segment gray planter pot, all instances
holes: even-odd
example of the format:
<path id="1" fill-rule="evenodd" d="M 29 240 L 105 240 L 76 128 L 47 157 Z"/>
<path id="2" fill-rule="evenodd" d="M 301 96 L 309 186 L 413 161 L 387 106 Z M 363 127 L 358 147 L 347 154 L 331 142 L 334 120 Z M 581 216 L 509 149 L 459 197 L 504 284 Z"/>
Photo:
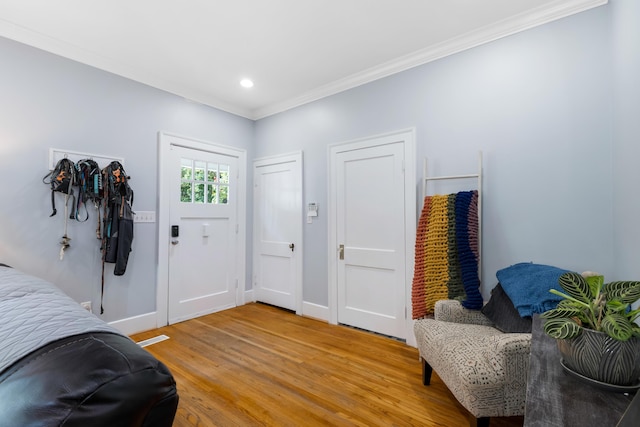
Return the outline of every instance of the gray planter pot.
<path id="1" fill-rule="evenodd" d="M 587 377 L 603 383 L 620 386 L 632 386 L 637 384 L 640 380 L 640 338 L 636 337 L 624 342 L 613 339 L 604 333 L 587 329 L 583 329 L 582 333 L 577 337 L 571 339 L 557 340 L 559 350 L 562 356 L 564 365 L 575 372 Z"/>

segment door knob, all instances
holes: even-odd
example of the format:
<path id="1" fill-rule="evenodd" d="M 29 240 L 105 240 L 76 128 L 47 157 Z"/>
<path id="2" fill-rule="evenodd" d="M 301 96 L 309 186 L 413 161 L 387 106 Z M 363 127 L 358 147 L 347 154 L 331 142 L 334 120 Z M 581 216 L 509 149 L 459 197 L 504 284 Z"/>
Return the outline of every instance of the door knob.
<path id="1" fill-rule="evenodd" d="M 339 245 L 339 258 L 340 260 L 344 260 L 344 244 L 340 244 L 342 245 Z"/>
<path id="2" fill-rule="evenodd" d="M 289 247 L 293 253 L 294 249 L 294 243 L 290 243 L 289 246 Z"/>
<path id="3" fill-rule="evenodd" d="M 177 245 L 179 242 L 179 240 L 177 239 L 172 239 L 171 242 L 172 245 Z"/>

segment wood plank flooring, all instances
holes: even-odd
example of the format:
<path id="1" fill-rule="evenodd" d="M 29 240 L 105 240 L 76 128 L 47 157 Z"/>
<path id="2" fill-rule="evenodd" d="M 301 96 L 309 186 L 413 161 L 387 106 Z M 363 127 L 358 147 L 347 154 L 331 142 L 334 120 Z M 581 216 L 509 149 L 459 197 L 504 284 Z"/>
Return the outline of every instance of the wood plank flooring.
<path id="1" fill-rule="evenodd" d="M 171 338 L 145 348 L 169 367 L 177 381 L 180 400 L 174 426 L 379 426 L 468 426 L 467 412 L 455 399 L 434 372 L 430 387 L 421 384 L 421 368 L 417 350 L 398 341 L 359 330 L 302 317 L 277 308 L 261 304 L 249 304 L 133 336 L 137 342 L 163 333 Z M 523 425 L 523 417 L 493 418 L 490 425 L 497 427 L 514 427 Z"/>

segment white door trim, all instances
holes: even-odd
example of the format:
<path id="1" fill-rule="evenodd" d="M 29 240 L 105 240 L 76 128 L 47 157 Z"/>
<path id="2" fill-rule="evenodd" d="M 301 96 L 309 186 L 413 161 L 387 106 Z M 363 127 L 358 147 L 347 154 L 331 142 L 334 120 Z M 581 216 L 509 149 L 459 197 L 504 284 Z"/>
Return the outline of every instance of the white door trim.
<path id="1" fill-rule="evenodd" d="M 413 322 L 411 314 L 411 289 L 414 269 L 416 225 L 417 218 L 416 203 L 416 160 L 415 128 L 382 134 L 345 142 L 328 145 L 328 175 L 329 179 L 328 188 L 328 292 L 329 318 L 329 323 L 338 324 L 338 300 L 337 257 L 338 246 L 337 237 L 337 195 L 334 189 L 337 185 L 336 157 L 338 153 L 403 141 L 405 149 L 404 179 L 405 189 L 405 259 L 406 309 L 406 343 L 415 347 L 416 343 L 413 331 Z"/>
<path id="2" fill-rule="evenodd" d="M 302 315 L 303 307 L 303 263 L 304 257 L 303 246 L 303 213 L 304 203 L 302 203 L 300 215 L 300 221 L 299 226 L 295 230 L 295 241 L 298 242 L 296 249 L 298 255 L 296 259 L 295 285 L 296 301 L 296 315 Z M 280 155 L 274 155 L 260 158 L 253 160 L 253 174 L 255 179 L 255 169 L 258 167 L 274 165 L 296 161 L 300 166 L 301 177 L 301 188 L 304 193 L 304 182 L 302 182 L 304 175 L 303 151 L 294 152 Z M 259 255 L 257 252 L 259 244 L 259 237 L 256 232 L 258 228 L 257 223 L 258 219 L 255 214 L 255 203 L 254 201 L 253 238 L 253 282 L 251 288 L 254 289 L 254 299 L 255 295 L 254 283 L 256 279 L 255 272 L 258 271 L 256 264 Z M 253 196 L 255 202 L 255 181 L 254 184 L 254 192 Z M 301 194 L 301 200 L 304 201 L 304 194 Z"/>
<path id="3" fill-rule="evenodd" d="M 247 157 L 246 150 L 214 143 L 160 130 L 158 134 L 158 210 L 157 214 L 158 258 L 156 286 L 157 294 L 156 303 L 157 327 L 167 326 L 168 322 L 168 300 L 169 278 L 168 266 L 170 237 L 170 218 L 169 214 L 170 202 L 169 198 L 170 190 L 170 175 L 168 174 L 171 144 L 188 148 L 236 157 L 238 161 L 238 193 L 237 220 L 238 240 L 236 257 L 238 261 L 237 267 L 238 271 L 236 295 L 236 305 L 243 305 L 246 282 L 246 213 Z M 175 139 L 180 138 L 179 144 Z"/>

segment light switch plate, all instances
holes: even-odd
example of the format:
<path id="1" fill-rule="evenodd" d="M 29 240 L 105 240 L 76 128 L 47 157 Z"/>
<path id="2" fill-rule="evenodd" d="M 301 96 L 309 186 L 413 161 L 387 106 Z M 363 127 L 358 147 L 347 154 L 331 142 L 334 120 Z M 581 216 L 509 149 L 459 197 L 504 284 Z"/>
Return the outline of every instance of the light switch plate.
<path id="1" fill-rule="evenodd" d="M 134 215 L 134 223 L 152 223 L 156 222 L 156 212 L 154 211 L 136 211 Z"/>

